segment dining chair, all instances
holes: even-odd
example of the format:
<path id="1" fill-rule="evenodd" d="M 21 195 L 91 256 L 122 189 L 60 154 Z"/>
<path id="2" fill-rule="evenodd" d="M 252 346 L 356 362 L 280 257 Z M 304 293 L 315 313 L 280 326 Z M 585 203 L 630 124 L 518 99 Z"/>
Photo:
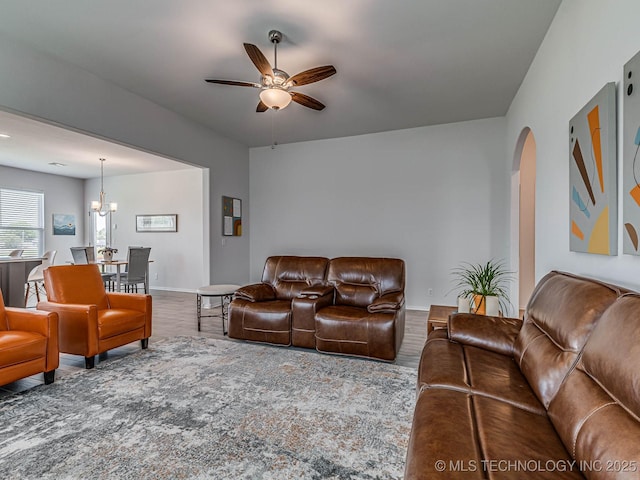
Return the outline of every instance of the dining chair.
<path id="1" fill-rule="evenodd" d="M 36 294 L 37 301 L 40 301 L 40 295 L 41 291 L 44 291 L 44 276 L 43 271 L 51 265 L 53 265 L 57 252 L 55 249 L 44 253 L 42 257 L 42 263 L 31 270 L 28 276 L 26 285 L 25 302 L 25 309 L 27 306 L 29 297 L 32 292 Z"/>
<path id="2" fill-rule="evenodd" d="M 147 276 L 148 270 L 148 265 L 151 247 L 128 247 L 127 267 L 127 271 L 121 275 L 120 281 L 121 287 L 124 286 L 126 292 L 138 291 L 138 285 L 143 284 L 145 293 L 148 294 L 148 280 Z"/>
<path id="3" fill-rule="evenodd" d="M 72 247 L 70 248 L 73 259 L 73 263 L 77 265 L 85 264 L 89 263 L 86 247 Z"/>
<path id="4" fill-rule="evenodd" d="M 8 255 L 9 257 L 14 258 L 21 258 L 24 251 L 23 249 L 13 249 Z"/>
<path id="5" fill-rule="evenodd" d="M 75 265 L 79 265 L 96 263 L 95 256 L 95 248 L 92 246 L 87 246 L 85 247 L 72 247 L 70 248 L 73 258 L 73 262 Z M 108 290 L 113 290 L 110 285 L 112 274 L 102 272 L 101 275 L 103 282 L 105 286 Z"/>

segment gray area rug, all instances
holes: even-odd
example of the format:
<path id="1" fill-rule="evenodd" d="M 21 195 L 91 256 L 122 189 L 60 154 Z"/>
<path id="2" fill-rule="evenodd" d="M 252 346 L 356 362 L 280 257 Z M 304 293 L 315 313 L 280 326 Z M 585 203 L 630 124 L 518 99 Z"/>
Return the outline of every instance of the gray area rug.
<path id="1" fill-rule="evenodd" d="M 0 404 L 0 478 L 107 479 L 111 478 L 144 479 L 402 479 L 414 404 L 416 375 L 415 369 L 359 359 L 323 355 L 316 352 L 194 337 L 180 337 L 151 344 L 149 349 L 115 360 L 102 362 L 93 370 L 83 371 L 2 400 Z"/>

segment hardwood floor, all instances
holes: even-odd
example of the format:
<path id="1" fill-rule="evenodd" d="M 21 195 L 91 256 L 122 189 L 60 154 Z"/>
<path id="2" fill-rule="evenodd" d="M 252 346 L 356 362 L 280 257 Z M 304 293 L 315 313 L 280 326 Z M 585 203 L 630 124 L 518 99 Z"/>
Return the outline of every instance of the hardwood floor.
<path id="1" fill-rule="evenodd" d="M 227 340 L 222 331 L 221 318 L 203 318 L 201 332 L 197 332 L 196 303 L 195 294 L 191 293 L 162 291 L 151 291 L 153 298 L 153 330 L 150 344 L 163 339 L 186 335 L 191 336 L 195 335 Z M 406 318 L 404 339 L 398 356 L 395 364 L 417 368 L 420 354 L 426 338 L 426 323 L 428 313 L 423 311 L 406 311 Z M 38 374 L 0 387 L 0 398 L 18 392 L 32 388 L 43 383 L 43 374 Z M 84 368 L 84 358 L 80 356 L 60 354 L 60 365 L 56 372 L 56 380 Z M 100 356 L 98 361 L 108 358 L 115 358 L 125 356 L 141 349 L 140 342 L 135 342 L 110 351 Z M 205 310 L 204 314 L 219 313 L 219 307 L 212 310 Z"/>

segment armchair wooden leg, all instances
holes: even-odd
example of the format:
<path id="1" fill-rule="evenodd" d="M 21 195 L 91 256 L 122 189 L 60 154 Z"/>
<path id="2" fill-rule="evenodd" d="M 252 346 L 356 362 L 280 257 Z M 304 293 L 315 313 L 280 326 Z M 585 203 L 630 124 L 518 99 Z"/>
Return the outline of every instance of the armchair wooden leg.
<path id="1" fill-rule="evenodd" d="M 95 366 L 95 356 L 91 356 L 89 357 L 85 357 L 85 368 L 88 369 L 93 369 Z"/>
<path id="2" fill-rule="evenodd" d="M 142 349 L 147 349 L 148 347 L 149 338 L 144 338 L 146 339 L 141 339 L 141 345 Z"/>
<path id="3" fill-rule="evenodd" d="M 44 381 L 45 385 L 48 385 L 53 383 L 55 378 L 55 369 L 53 370 L 48 372 L 44 372 Z"/>

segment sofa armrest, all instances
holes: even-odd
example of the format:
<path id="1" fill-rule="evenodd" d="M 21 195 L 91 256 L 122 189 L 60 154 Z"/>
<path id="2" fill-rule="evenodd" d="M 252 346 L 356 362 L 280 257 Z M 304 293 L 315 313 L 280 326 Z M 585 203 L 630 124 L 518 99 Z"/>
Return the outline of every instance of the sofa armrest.
<path id="1" fill-rule="evenodd" d="M 274 300 L 276 299 L 275 291 L 271 285 L 266 283 L 261 283 L 259 284 L 254 284 L 241 287 L 234 294 L 234 298 L 243 299 L 252 302 L 256 302 Z"/>
<path id="2" fill-rule="evenodd" d="M 107 296 L 110 308 L 136 310 L 136 311 L 145 312 L 150 309 L 151 299 L 151 295 L 145 294 L 110 292 L 109 292 L 108 291 Z"/>
<path id="3" fill-rule="evenodd" d="M 58 320 L 58 315 L 54 312 L 37 311 L 18 308 L 6 307 L 6 316 L 9 330 L 34 332 L 41 334 L 47 337 L 51 337 L 52 331 L 55 330 L 57 338 Z"/>
<path id="4" fill-rule="evenodd" d="M 303 298 L 316 299 L 322 297 L 329 294 L 333 294 L 334 288 L 332 285 L 324 285 L 321 284 L 308 287 L 302 290 L 298 296 L 298 298 Z"/>
<path id="5" fill-rule="evenodd" d="M 84 304 L 64 304 L 46 301 L 42 301 L 37 304 L 37 309 L 57 313 L 59 320 L 59 333 L 58 337 L 61 351 L 68 353 L 72 353 L 84 355 L 86 357 L 98 354 L 98 310 L 96 305 Z"/>
<path id="6" fill-rule="evenodd" d="M 392 292 L 394 293 L 389 293 L 382 296 L 373 301 L 367 308 L 369 313 L 378 313 L 383 312 L 390 313 L 394 313 L 399 310 L 404 306 L 404 292 Z"/>
<path id="7" fill-rule="evenodd" d="M 506 355 L 512 355 L 514 342 L 522 326 L 522 320 L 517 318 L 499 317 L 471 314 L 456 313 L 449 316 L 448 331 L 449 339 L 456 342 L 474 346 Z"/>
<path id="8" fill-rule="evenodd" d="M 55 370 L 59 365 L 59 318 L 57 312 L 38 311 L 7 307 L 6 310 L 6 317 L 9 330 L 20 331 L 27 331 L 41 334 L 47 338 L 46 351 L 46 357 L 44 371 L 49 372 Z"/>

